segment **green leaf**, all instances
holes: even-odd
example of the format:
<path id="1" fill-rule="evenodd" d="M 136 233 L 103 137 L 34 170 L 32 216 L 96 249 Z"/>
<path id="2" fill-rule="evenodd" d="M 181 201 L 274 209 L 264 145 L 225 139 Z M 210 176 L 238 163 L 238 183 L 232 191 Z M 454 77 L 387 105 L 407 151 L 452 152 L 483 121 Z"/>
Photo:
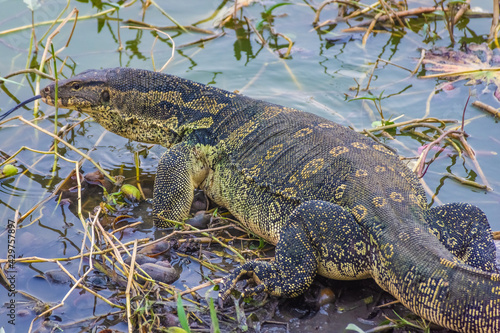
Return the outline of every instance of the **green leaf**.
<path id="1" fill-rule="evenodd" d="M 360 328 L 356 325 L 351 323 L 351 324 L 348 325 L 345 329 L 345 330 L 349 330 L 354 331 L 360 333 L 365 333 L 365 331 Z"/>
<path id="2" fill-rule="evenodd" d="M 2 172 L 5 176 L 9 177 L 10 176 L 16 175 L 18 172 L 19 171 L 18 168 L 11 164 L 8 164 L 3 167 Z"/>
<path id="3" fill-rule="evenodd" d="M 23 0 L 24 2 L 31 11 L 33 11 L 39 8 L 42 5 L 39 2 L 39 0 Z"/>
<path id="4" fill-rule="evenodd" d="M 219 326 L 219 324 L 216 311 L 214 306 L 214 302 L 213 298 L 210 298 L 209 305 L 211 319 L 212 323 L 211 324 L 211 332 L 215 333 L 219 333 L 221 332 Z"/>
<path id="5" fill-rule="evenodd" d="M 182 302 L 182 299 L 179 293 L 177 296 L 177 312 L 179 321 L 183 329 L 188 333 L 192 332 L 190 330 L 190 329 L 185 310 L 184 309 Z"/>

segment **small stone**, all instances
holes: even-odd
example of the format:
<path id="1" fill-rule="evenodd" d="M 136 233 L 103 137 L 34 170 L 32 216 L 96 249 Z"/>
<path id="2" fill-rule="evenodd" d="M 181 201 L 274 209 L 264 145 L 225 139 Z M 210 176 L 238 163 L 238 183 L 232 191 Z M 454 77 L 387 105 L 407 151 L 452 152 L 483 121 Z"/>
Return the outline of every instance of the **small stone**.
<path id="1" fill-rule="evenodd" d="M 331 288 L 327 287 L 324 287 L 320 292 L 317 299 L 317 303 L 319 307 L 320 307 L 326 304 L 334 302 L 336 298 L 334 293 Z"/>

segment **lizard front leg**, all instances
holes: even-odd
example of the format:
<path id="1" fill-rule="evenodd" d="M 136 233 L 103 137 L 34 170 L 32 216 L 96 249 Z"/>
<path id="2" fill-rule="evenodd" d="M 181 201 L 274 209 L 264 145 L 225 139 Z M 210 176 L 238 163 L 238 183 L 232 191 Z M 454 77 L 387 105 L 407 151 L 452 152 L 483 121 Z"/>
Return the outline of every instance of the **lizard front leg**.
<path id="1" fill-rule="evenodd" d="M 185 143 L 181 143 L 166 151 L 162 156 L 158 165 L 154 188 L 153 213 L 155 226 L 161 228 L 172 226 L 167 220 L 179 221 L 188 217 L 194 195 L 193 192 L 206 177 L 208 173 L 208 168 L 204 162 L 203 156 L 201 156 L 196 148 Z"/>

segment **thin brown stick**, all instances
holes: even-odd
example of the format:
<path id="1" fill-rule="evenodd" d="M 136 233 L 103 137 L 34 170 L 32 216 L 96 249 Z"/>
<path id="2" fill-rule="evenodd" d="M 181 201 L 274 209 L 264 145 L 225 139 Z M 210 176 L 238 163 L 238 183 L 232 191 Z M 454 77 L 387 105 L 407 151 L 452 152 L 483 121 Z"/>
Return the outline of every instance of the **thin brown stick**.
<path id="1" fill-rule="evenodd" d="M 445 176 L 454 180 L 455 180 L 464 185 L 473 187 L 489 191 L 493 190 L 491 188 L 484 184 L 480 184 L 476 182 L 460 177 L 450 173 L 447 173 Z"/>
<path id="2" fill-rule="evenodd" d="M 488 39 L 490 41 L 494 38 L 497 27 L 499 24 L 500 9 L 499 6 L 499 0 L 493 0 L 493 16 L 491 25 L 490 32 Z"/>
<path id="3" fill-rule="evenodd" d="M 195 41 L 180 45 L 177 48 L 179 49 L 194 45 L 206 42 L 223 36 L 227 33 L 223 32 L 221 32 L 221 33 L 211 36 L 204 38 L 199 39 Z"/>
<path id="4" fill-rule="evenodd" d="M 496 117 L 500 118 L 500 111 L 491 106 L 486 104 L 479 101 L 475 101 L 471 104 L 487 112 Z"/>
<path id="5" fill-rule="evenodd" d="M 461 6 L 459 10 L 456 14 L 454 18 L 454 24 L 456 24 L 465 13 L 470 7 L 470 0 L 466 0 L 466 3 Z"/>
<path id="6" fill-rule="evenodd" d="M 157 26 L 153 25 L 143 22 L 132 19 L 129 19 L 122 22 L 128 24 L 133 24 L 154 29 L 163 30 L 177 30 L 181 29 L 177 26 Z M 215 32 L 210 30 L 204 29 L 194 26 L 190 25 L 186 25 L 188 26 L 183 26 L 186 30 L 199 33 L 210 34 L 215 34 Z"/>
<path id="7" fill-rule="evenodd" d="M 78 149 L 63 139 L 31 122 L 25 119 L 21 116 L 17 116 L 9 119 L 7 120 L 10 121 L 14 119 L 18 119 L 26 124 L 27 124 L 44 133 L 50 136 L 56 140 L 62 143 L 75 152 L 84 158 L 88 160 L 100 171 L 114 184 L 116 184 L 116 180 L 107 172 L 95 162 L 89 156 Z"/>
<path id="8" fill-rule="evenodd" d="M 378 13 L 375 17 L 371 22 L 369 26 L 362 39 L 362 44 L 364 48 L 369 37 L 369 36 L 374 28 L 378 18 L 382 16 L 382 13 Z"/>
<path id="9" fill-rule="evenodd" d="M 131 333 L 133 332 L 133 326 L 131 316 L 130 295 L 130 291 L 133 281 L 134 269 L 137 251 L 137 240 L 135 240 L 134 243 L 133 251 L 131 259 L 130 268 L 128 278 L 127 285 L 125 293 L 126 297 L 126 308 L 128 327 L 128 332 Z"/>
<path id="10" fill-rule="evenodd" d="M 223 279 L 221 278 L 216 278 L 218 279 L 213 279 L 213 280 L 199 285 L 195 287 L 188 289 L 179 293 L 182 296 L 186 294 L 188 294 L 204 288 L 209 287 L 213 285 L 215 285 L 221 282 L 222 282 Z M 176 296 L 172 296 L 172 297 L 166 299 L 169 301 L 175 300 L 176 298 Z"/>

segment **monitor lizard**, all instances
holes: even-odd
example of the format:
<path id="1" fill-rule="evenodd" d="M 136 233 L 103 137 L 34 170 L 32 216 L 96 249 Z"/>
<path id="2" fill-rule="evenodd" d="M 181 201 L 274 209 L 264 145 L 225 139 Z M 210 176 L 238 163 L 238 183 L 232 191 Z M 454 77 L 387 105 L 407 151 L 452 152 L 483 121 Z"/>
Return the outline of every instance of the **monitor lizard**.
<path id="1" fill-rule="evenodd" d="M 168 220 L 181 220 L 188 216 L 195 188 L 203 189 L 213 201 L 229 210 L 243 226 L 276 246 L 275 260 L 268 262 L 251 260 L 235 269 L 222 283 L 220 295 L 224 299 L 240 277 L 249 274 L 257 285 L 244 291 L 246 296 L 264 292 L 281 297 L 293 297 L 305 292 L 317 274 L 334 279 L 348 280 L 370 278 L 419 316 L 445 327 L 462 332 L 500 332 L 500 276 L 495 265 L 495 250 L 487 217 L 478 207 L 457 202 L 428 209 L 424 191 L 417 177 L 400 160 L 396 154 L 382 145 L 350 129 L 313 114 L 251 98 L 170 75 L 138 69 L 115 68 L 87 71 L 58 83 L 58 106 L 86 112 L 106 129 L 132 140 L 163 145 L 169 148 L 160 159 L 154 187 L 153 211 L 156 227 L 168 227 Z M 55 86 L 53 82 L 41 92 L 43 101 L 54 106 Z"/>

